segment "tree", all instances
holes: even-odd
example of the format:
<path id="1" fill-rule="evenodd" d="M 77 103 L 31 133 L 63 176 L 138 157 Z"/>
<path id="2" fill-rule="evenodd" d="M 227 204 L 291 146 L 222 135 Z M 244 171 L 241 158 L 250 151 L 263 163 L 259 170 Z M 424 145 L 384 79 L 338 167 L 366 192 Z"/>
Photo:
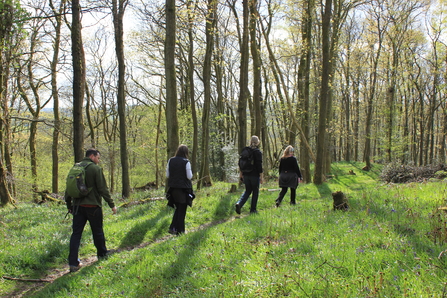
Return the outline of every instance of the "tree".
<path id="1" fill-rule="evenodd" d="M 259 15 L 257 10 L 258 2 L 257 0 L 251 0 L 249 4 L 250 14 L 250 46 L 253 63 L 253 98 L 254 114 L 252 118 L 254 118 L 254 130 L 251 134 L 259 136 L 261 135 L 261 126 L 262 122 L 261 105 L 262 98 L 261 89 L 261 69 L 260 48 L 260 44 L 259 39 L 257 36 L 257 24 L 259 19 Z"/>
<path id="2" fill-rule="evenodd" d="M 240 62 L 239 97 L 237 111 L 238 109 L 238 124 L 239 128 L 238 143 L 238 148 L 240 153 L 245 145 L 247 141 L 247 105 L 249 94 L 248 86 L 249 68 L 249 17 L 250 19 L 249 10 L 249 0 L 243 0 L 243 16 L 242 35 L 242 39 L 240 45 L 240 51 L 241 55 Z"/>
<path id="3" fill-rule="evenodd" d="M 82 39 L 81 10 L 79 0 L 72 0 L 72 19 L 71 30 L 72 46 L 73 68 L 73 138 L 74 158 L 75 162 L 82 160 L 84 153 L 84 135 L 83 112 L 83 106 L 85 91 L 85 59 Z"/>
<path id="4" fill-rule="evenodd" d="M 332 73 L 332 68 L 330 46 L 330 37 L 332 13 L 332 0 L 325 0 L 325 4 L 322 22 L 322 73 L 320 94 L 319 109 L 318 131 L 317 140 L 317 153 L 315 166 L 314 181 L 315 184 L 322 184 L 325 178 L 324 165 L 327 143 L 326 134 L 326 130 L 328 110 L 328 106 L 330 103 L 330 76 Z"/>
<path id="5" fill-rule="evenodd" d="M 193 151 L 191 154 L 191 164 L 194 177 L 196 177 L 197 169 L 197 162 L 198 150 L 195 150 L 199 147 L 198 144 L 199 133 L 196 106 L 195 91 L 194 74 L 195 70 L 194 61 L 194 25 L 193 0 L 187 0 L 188 18 L 188 38 L 189 42 L 188 49 L 188 84 L 187 89 L 189 92 L 190 104 L 191 110 L 191 114 L 193 125 L 193 142 L 192 147 Z"/>
<path id="6" fill-rule="evenodd" d="M 312 23 L 315 6 L 315 0 L 304 1 L 302 29 L 301 28 L 302 36 L 302 42 L 300 62 L 298 70 L 298 82 L 299 100 L 301 104 L 301 109 L 302 113 L 301 124 L 302 129 L 301 142 L 304 143 L 309 140 L 310 132 L 310 82 L 311 64 L 312 42 Z M 310 159 L 310 154 L 308 146 L 300 146 L 300 164 L 304 182 L 308 183 L 311 182 Z"/>
<path id="7" fill-rule="evenodd" d="M 3 163 L 4 157 L 6 161 L 10 157 L 5 157 L 5 155 L 10 153 L 9 150 L 9 113 L 7 99 L 9 69 L 12 62 L 13 37 L 15 34 L 13 26 L 15 21 L 20 18 L 21 10 L 19 3 L 11 1 L 1 1 L 0 4 L 0 103 L 2 111 L 0 122 L 0 141 L 2 146 L 0 149 L 2 150 L 0 158 L 0 205 L 3 206 L 10 204 L 14 204 L 15 202 L 11 195 L 8 187 L 7 178 L 8 172 Z M 22 23 L 17 23 L 16 26 L 20 29 Z"/>
<path id="8" fill-rule="evenodd" d="M 177 92 L 175 60 L 176 30 L 176 15 L 175 0 L 166 0 L 166 27 L 165 50 L 165 64 L 166 86 L 166 109 L 165 113 L 166 115 L 167 137 L 167 150 L 168 158 L 174 155 L 179 144 L 177 111 Z"/>
<path id="9" fill-rule="evenodd" d="M 129 162 L 128 158 L 126 124 L 126 111 L 125 88 L 125 68 L 124 45 L 124 38 L 123 19 L 128 0 L 112 0 L 112 4 L 113 22 L 115 30 L 115 47 L 118 63 L 118 91 L 117 96 L 118 110 L 120 133 L 120 149 L 122 172 L 122 197 L 127 198 L 130 194 Z"/>
<path id="10" fill-rule="evenodd" d="M 208 0 L 207 4 L 206 23 L 206 47 L 203 70 L 204 94 L 204 101 L 202 115 L 202 144 L 201 149 L 203 153 L 202 157 L 199 186 L 211 186 L 211 179 L 209 167 L 209 155 L 205 153 L 209 152 L 209 144 L 210 132 L 209 128 L 210 122 L 211 89 L 211 76 L 212 60 L 214 44 L 214 35 L 216 20 L 217 0 Z"/>
<path id="11" fill-rule="evenodd" d="M 62 18 L 63 12 L 65 11 L 66 0 L 59 1 L 59 7 L 56 8 L 52 0 L 50 0 L 49 5 L 54 16 L 54 21 L 53 21 L 55 33 L 53 43 L 53 56 L 51 62 L 51 90 L 53 101 L 54 125 L 53 132 L 52 155 L 52 192 L 56 194 L 59 190 L 59 150 L 59 136 L 61 128 L 61 123 L 59 107 L 59 96 L 57 78 L 57 67 L 59 60 L 59 55 L 61 38 Z"/>

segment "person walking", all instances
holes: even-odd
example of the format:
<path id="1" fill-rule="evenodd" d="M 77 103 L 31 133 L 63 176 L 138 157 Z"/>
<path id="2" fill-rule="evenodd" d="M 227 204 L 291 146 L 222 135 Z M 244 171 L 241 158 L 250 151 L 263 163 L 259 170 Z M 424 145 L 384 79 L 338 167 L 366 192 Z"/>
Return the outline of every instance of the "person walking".
<path id="1" fill-rule="evenodd" d="M 291 199 L 290 203 L 295 206 L 296 202 L 296 189 L 302 177 L 298 164 L 296 157 L 294 155 L 294 148 L 290 145 L 286 147 L 280 160 L 279 169 L 279 186 L 282 188 L 276 201 L 276 207 L 279 207 L 283 199 L 289 187 L 291 191 L 290 199 Z"/>
<path id="2" fill-rule="evenodd" d="M 249 162 L 252 166 L 248 169 L 242 169 L 240 163 L 240 178 L 243 182 L 245 186 L 245 190 L 235 205 L 235 209 L 237 214 L 241 214 L 241 210 L 244 205 L 247 201 L 251 194 L 252 195 L 251 200 L 250 213 L 257 213 L 257 205 L 259 193 L 259 189 L 262 178 L 261 176 L 263 172 L 262 156 L 262 152 L 259 148 L 260 142 L 259 138 L 256 136 L 252 136 L 250 142 L 250 146 L 243 148 L 249 152 L 250 158 L 250 162 Z M 243 154 L 241 152 L 241 157 Z"/>
<path id="3" fill-rule="evenodd" d="M 111 196 L 102 170 L 98 165 L 100 161 L 100 152 L 95 149 L 88 149 L 80 165 L 90 164 L 85 169 L 85 180 L 87 188 L 91 189 L 87 195 L 81 198 L 71 198 L 66 193 L 65 198 L 68 210 L 73 216 L 72 227 L 72 232 L 70 240 L 70 249 L 68 257 L 70 272 L 74 272 L 80 269 L 81 265 L 80 261 L 78 257 L 81 238 L 85 226 L 88 220 L 91 228 L 94 244 L 96 248 L 98 259 L 105 257 L 112 251 L 107 251 L 103 225 L 102 197 L 106 201 L 108 205 L 112 210 L 113 214 L 116 214 L 117 209 Z"/>
<path id="4" fill-rule="evenodd" d="M 168 205 L 176 209 L 175 210 L 168 233 L 175 235 L 179 235 L 185 232 L 185 220 L 187 208 L 188 206 L 192 207 L 192 201 L 195 197 L 193 193 L 192 184 L 191 180 L 193 175 L 190 162 L 188 159 L 189 151 L 187 145 L 180 145 L 177 150 L 174 157 L 170 158 L 168 161 L 166 169 L 166 176 L 168 179 L 168 186 L 169 188 L 167 193 L 168 199 Z"/>

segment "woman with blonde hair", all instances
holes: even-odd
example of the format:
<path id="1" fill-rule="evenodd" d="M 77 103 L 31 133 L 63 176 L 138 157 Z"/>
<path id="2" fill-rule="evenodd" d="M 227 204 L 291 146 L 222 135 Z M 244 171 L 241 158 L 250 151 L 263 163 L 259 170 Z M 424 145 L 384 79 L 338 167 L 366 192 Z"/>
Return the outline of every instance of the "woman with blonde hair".
<path id="1" fill-rule="evenodd" d="M 289 187 L 291 190 L 291 199 L 290 203 L 295 206 L 296 202 L 296 189 L 300 180 L 302 179 L 302 177 L 298 164 L 296 157 L 294 155 L 294 148 L 290 145 L 286 147 L 280 160 L 279 171 L 279 186 L 281 187 L 281 191 L 276 201 L 276 207 L 279 207 Z"/>

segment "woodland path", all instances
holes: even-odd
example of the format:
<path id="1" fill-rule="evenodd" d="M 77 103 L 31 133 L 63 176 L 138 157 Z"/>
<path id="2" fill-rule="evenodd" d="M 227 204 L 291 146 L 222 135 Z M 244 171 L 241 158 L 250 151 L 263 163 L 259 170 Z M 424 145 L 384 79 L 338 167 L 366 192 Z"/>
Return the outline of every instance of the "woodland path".
<path id="1" fill-rule="evenodd" d="M 47 283 L 52 283 L 61 277 L 70 274 L 68 266 L 64 266 L 64 268 L 56 268 L 48 272 L 46 276 L 40 279 L 25 279 L 3 276 L 4 279 L 13 280 L 23 282 L 23 284 L 17 287 L 15 291 L 3 297 L 8 298 L 21 298 L 38 291 L 44 287 Z M 130 251 L 144 248 L 153 244 L 163 242 L 178 236 L 172 235 L 167 235 L 151 241 L 139 244 L 139 245 L 122 248 L 115 250 L 114 253 L 119 253 L 123 251 Z M 187 233 L 193 233 L 226 222 L 230 222 L 236 219 L 247 216 L 245 215 L 237 215 L 229 218 L 203 224 L 193 229 Z M 97 261 L 97 256 L 91 256 L 81 260 L 83 268 L 89 266 Z"/>

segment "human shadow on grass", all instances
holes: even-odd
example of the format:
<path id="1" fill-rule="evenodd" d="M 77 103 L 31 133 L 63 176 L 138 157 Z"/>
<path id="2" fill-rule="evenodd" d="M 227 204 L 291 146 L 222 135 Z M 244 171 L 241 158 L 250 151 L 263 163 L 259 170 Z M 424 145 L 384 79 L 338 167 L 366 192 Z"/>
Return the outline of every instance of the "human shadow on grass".
<path id="1" fill-rule="evenodd" d="M 177 246 L 175 241 L 173 242 L 172 251 L 172 257 L 170 262 L 166 262 L 161 270 L 157 272 L 157 279 L 153 279 L 152 282 L 155 283 L 159 282 L 159 279 L 169 281 L 169 283 L 175 283 L 175 280 L 181 281 L 185 279 L 186 277 L 191 275 L 191 269 L 196 265 L 191 263 L 196 261 L 193 257 L 196 252 L 199 252 L 202 244 L 206 243 L 206 239 L 209 238 L 209 227 L 208 227 L 195 232 L 180 236 L 178 237 L 187 237 L 187 241 Z M 147 287 L 137 289 L 141 293 L 136 292 L 136 296 L 143 297 L 148 295 L 147 288 L 151 288 L 150 282 L 149 280 Z M 169 286 L 165 284 L 164 286 Z"/>
<path id="2" fill-rule="evenodd" d="M 119 249 L 123 249 L 137 246 L 143 243 L 145 236 L 149 230 L 155 227 L 159 227 L 153 232 L 153 239 L 156 239 L 160 236 L 166 233 L 166 228 L 168 220 L 169 220 L 167 216 L 168 214 L 165 208 L 161 209 L 157 215 L 148 219 L 143 222 L 135 224 L 129 231 L 122 240 L 119 246 Z M 162 221 L 162 224 L 159 222 Z"/>

